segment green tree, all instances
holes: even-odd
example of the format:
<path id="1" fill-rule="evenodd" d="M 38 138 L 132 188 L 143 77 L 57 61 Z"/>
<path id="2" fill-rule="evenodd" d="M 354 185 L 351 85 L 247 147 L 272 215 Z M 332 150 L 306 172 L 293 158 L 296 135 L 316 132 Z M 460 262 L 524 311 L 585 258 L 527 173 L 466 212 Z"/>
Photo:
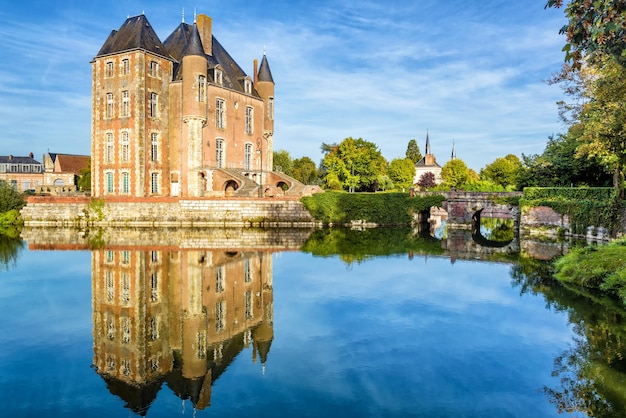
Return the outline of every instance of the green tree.
<path id="1" fill-rule="evenodd" d="M 623 104 L 626 99 L 626 67 L 618 64 L 613 60 L 606 59 L 596 78 L 592 83 L 590 94 L 592 98 L 583 108 L 580 115 L 583 128 L 581 139 L 582 143 L 577 150 L 578 156 L 596 157 L 613 172 L 613 183 L 617 196 L 623 196 L 624 169 L 626 165 L 626 109 Z"/>
<path id="2" fill-rule="evenodd" d="M 389 163 L 387 172 L 389 177 L 397 188 L 407 188 L 412 185 L 415 174 L 415 166 L 412 160 L 408 158 L 396 158 Z"/>
<path id="3" fill-rule="evenodd" d="M 317 170 L 316 165 L 311 158 L 305 156 L 301 158 L 293 160 L 293 177 L 301 182 L 305 184 L 310 184 L 314 183 L 317 179 Z"/>
<path id="4" fill-rule="evenodd" d="M 408 143 L 405 155 L 406 155 L 406 158 L 410 160 L 415 164 L 421 160 L 422 156 L 418 145 L 415 139 L 411 139 Z"/>
<path id="5" fill-rule="evenodd" d="M 512 154 L 508 154 L 507 156 L 495 159 L 493 162 L 485 166 L 480 172 L 480 177 L 500 185 L 505 188 L 509 186 L 515 186 L 517 183 L 518 177 L 522 168 L 522 164 L 519 158 Z"/>
<path id="6" fill-rule="evenodd" d="M 80 170 L 76 184 L 81 191 L 91 191 L 91 159 L 89 159 L 86 167 Z"/>
<path id="7" fill-rule="evenodd" d="M 14 210 L 20 210 L 25 204 L 25 202 L 22 194 L 18 192 L 4 182 L 0 182 L 0 214 Z"/>
<path id="8" fill-rule="evenodd" d="M 347 190 L 352 187 L 356 190 L 364 191 L 376 189 L 378 184 L 378 175 L 386 175 L 387 163 L 377 146 L 373 143 L 360 138 L 356 139 L 350 137 L 345 139 L 339 144 L 331 148 L 324 157 L 322 164 L 325 171 L 324 183 L 327 188 L 334 189 L 340 188 Z"/>
<path id="9" fill-rule="evenodd" d="M 565 15 L 569 22 L 560 29 L 560 33 L 566 34 L 567 42 L 563 49 L 566 53 L 566 61 L 572 61 L 574 68 L 580 68 L 587 57 L 593 60 L 599 56 L 608 55 L 622 66 L 626 66 L 626 38 L 625 34 L 626 22 L 626 3 L 622 0 L 570 0 L 565 8 Z M 566 2 L 561 0 L 548 0 L 546 7 L 561 8 Z"/>
<path id="10" fill-rule="evenodd" d="M 466 164 L 460 159 L 456 158 L 448 161 L 442 168 L 441 176 L 446 186 L 451 187 L 460 188 L 464 186 L 470 179 L 470 175 L 469 170 Z"/>
<path id="11" fill-rule="evenodd" d="M 273 171 L 279 171 L 291 176 L 293 173 L 293 161 L 288 151 L 284 150 L 277 150 L 279 151 L 274 151 L 273 156 Z"/>

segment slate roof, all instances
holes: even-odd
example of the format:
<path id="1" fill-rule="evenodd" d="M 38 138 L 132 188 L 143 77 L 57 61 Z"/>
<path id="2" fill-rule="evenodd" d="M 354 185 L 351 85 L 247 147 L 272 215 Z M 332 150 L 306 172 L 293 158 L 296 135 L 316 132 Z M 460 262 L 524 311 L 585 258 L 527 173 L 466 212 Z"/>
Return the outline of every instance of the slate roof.
<path id="1" fill-rule="evenodd" d="M 29 156 L 21 157 L 23 156 L 0 156 L 0 164 L 34 164 L 41 165 L 41 163 Z"/>
<path id="2" fill-rule="evenodd" d="M 145 15 L 138 15 L 140 16 L 129 17 L 122 25 L 119 30 L 113 30 L 105 42 L 96 56 L 98 57 L 137 49 L 142 49 L 160 56 L 171 59 L 160 40 Z"/>
<path id="3" fill-rule="evenodd" d="M 427 165 L 425 159 L 426 161 L 426 157 L 424 156 L 414 165 L 417 167 L 442 167 L 436 162 L 436 160 L 434 164 L 431 164 Z"/>
<path id="4" fill-rule="evenodd" d="M 261 62 L 258 73 L 258 81 L 262 81 L 274 83 L 274 82 L 269 65 L 269 64 L 266 58 L 265 53 L 264 55 Z"/>

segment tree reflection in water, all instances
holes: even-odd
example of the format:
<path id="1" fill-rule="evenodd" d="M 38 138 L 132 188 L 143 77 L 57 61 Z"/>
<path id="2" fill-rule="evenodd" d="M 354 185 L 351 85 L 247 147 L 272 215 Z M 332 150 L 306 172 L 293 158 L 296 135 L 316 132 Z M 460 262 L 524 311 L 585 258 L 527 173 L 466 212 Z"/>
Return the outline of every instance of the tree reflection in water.
<path id="1" fill-rule="evenodd" d="M 566 288 L 552 278 L 552 264 L 548 261 L 541 261 L 526 257 L 520 257 L 519 264 L 512 268 L 513 285 L 521 287 L 521 293 L 542 294 L 551 309 L 566 312 L 577 336 L 573 341 L 571 347 L 555 358 L 553 376 L 559 378 L 560 384 L 556 387 L 544 387 L 543 391 L 560 413 L 566 412 L 573 413 L 579 412 L 591 417 L 626 417 L 626 330 L 624 326 L 626 311 L 616 300 L 581 289 L 572 287 Z"/>
<path id="2" fill-rule="evenodd" d="M 23 241 L 19 238 L 19 231 L 15 229 L 11 229 L 9 230 L 0 230 L 0 271 L 7 271 L 16 265 L 18 260 L 20 251 L 23 249 L 24 245 Z"/>

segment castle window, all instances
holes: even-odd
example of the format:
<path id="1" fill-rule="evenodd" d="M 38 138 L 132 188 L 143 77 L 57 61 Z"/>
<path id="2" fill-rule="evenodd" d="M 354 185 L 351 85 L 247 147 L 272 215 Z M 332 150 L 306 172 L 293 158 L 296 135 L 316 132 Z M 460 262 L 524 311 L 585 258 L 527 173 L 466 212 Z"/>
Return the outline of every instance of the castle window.
<path id="1" fill-rule="evenodd" d="M 150 61 L 149 68 L 149 72 L 150 76 L 154 77 L 158 77 L 159 75 L 159 66 L 158 62 L 154 61 Z"/>
<path id="2" fill-rule="evenodd" d="M 108 172 L 105 174 L 106 178 L 106 192 L 109 193 L 113 193 L 114 189 L 113 178 L 113 174 L 112 172 Z"/>
<path id="3" fill-rule="evenodd" d="M 158 161 L 159 157 L 159 147 L 158 134 L 156 133 L 151 133 L 151 141 L 150 156 L 150 160 L 154 162 Z"/>
<path id="4" fill-rule="evenodd" d="M 106 96 L 106 112 L 105 117 L 108 118 L 112 118 L 113 116 L 113 93 L 107 93 Z"/>
<path id="5" fill-rule="evenodd" d="M 122 319 L 122 326 L 121 324 L 122 332 L 122 342 L 126 344 L 130 342 L 131 332 L 131 323 L 129 318 L 125 317 L 123 318 Z"/>
<path id="6" fill-rule="evenodd" d="M 216 166 L 219 168 L 223 168 L 224 164 L 224 140 L 222 139 L 217 139 L 216 142 Z"/>
<path id="7" fill-rule="evenodd" d="M 246 319 L 251 319 L 253 316 L 253 301 L 252 292 L 249 288 L 245 293 L 245 315 Z"/>
<path id="8" fill-rule="evenodd" d="M 150 285 L 151 283 L 150 291 L 151 302 L 157 302 L 159 298 L 158 285 L 158 274 L 159 273 L 155 272 L 151 274 L 151 280 Z"/>
<path id="9" fill-rule="evenodd" d="M 252 152 L 253 146 L 250 142 L 245 144 L 244 155 L 244 169 L 246 170 L 250 170 L 252 165 L 252 158 L 253 150 Z"/>
<path id="10" fill-rule="evenodd" d="M 247 79 L 245 79 L 244 84 L 244 89 L 246 94 L 251 94 L 251 90 L 252 86 L 251 80 Z"/>
<path id="11" fill-rule="evenodd" d="M 6 173 L 6 164 L 0 164 L 0 172 L 4 173 L 5 171 Z"/>
<path id="12" fill-rule="evenodd" d="M 105 77 L 109 78 L 114 76 L 114 65 L 113 61 L 107 61 L 105 65 Z"/>
<path id="13" fill-rule="evenodd" d="M 114 254 L 112 250 L 107 250 L 106 253 L 106 262 L 109 263 L 113 263 L 114 259 Z"/>
<path id="14" fill-rule="evenodd" d="M 204 359 L 206 356 L 206 336 L 204 332 L 199 332 L 197 335 L 197 355 L 198 359 Z"/>
<path id="15" fill-rule="evenodd" d="M 223 85 L 223 73 L 221 69 L 215 67 L 214 74 L 215 83 L 221 86 Z"/>
<path id="16" fill-rule="evenodd" d="M 244 260 L 244 282 L 249 284 L 252 280 L 252 274 L 250 262 L 250 259 L 246 258 Z"/>
<path id="17" fill-rule="evenodd" d="M 225 329 L 226 321 L 226 303 L 225 301 L 221 301 L 216 303 L 216 312 L 215 317 L 216 327 L 216 331 L 217 333 L 221 332 Z"/>
<path id="18" fill-rule="evenodd" d="M 271 120 L 275 119 L 274 118 L 274 99 L 273 97 L 269 97 L 268 100 L 268 118 Z"/>
<path id="19" fill-rule="evenodd" d="M 246 109 L 245 130 L 245 134 L 252 134 L 253 132 L 253 127 L 254 119 L 253 121 L 254 109 L 251 107 L 249 105 Z"/>
<path id="20" fill-rule="evenodd" d="M 158 194 L 160 190 L 160 178 L 159 173 L 151 173 L 151 193 L 154 194 Z"/>
<path id="21" fill-rule="evenodd" d="M 126 117 L 130 116 L 130 108 L 129 91 L 122 91 L 122 106 L 121 115 L 122 117 Z"/>
<path id="22" fill-rule="evenodd" d="M 158 330 L 159 326 L 157 317 L 151 317 L 150 320 L 150 336 L 153 341 L 158 339 L 159 338 L 159 334 Z"/>
<path id="23" fill-rule="evenodd" d="M 216 127 L 222 129 L 226 128 L 225 127 L 225 101 L 222 99 L 217 98 L 219 99 L 216 99 Z"/>
<path id="24" fill-rule="evenodd" d="M 121 253 L 121 263 L 124 265 L 128 265 L 130 262 L 130 251 L 126 250 L 123 250 Z"/>
<path id="25" fill-rule="evenodd" d="M 128 305 L 130 301 L 130 275 L 127 273 L 123 273 L 122 276 L 122 282 L 121 301 L 126 305 Z"/>
<path id="26" fill-rule="evenodd" d="M 158 94 L 156 93 L 150 93 L 150 100 L 149 107 L 150 117 L 154 118 L 158 117 Z"/>
<path id="27" fill-rule="evenodd" d="M 130 153 L 129 134 L 126 130 L 121 133 L 121 161 L 124 162 L 129 162 L 130 160 Z"/>
<path id="28" fill-rule="evenodd" d="M 121 185 L 121 190 L 122 194 L 129 194 L 130 192 L 130 176 L 129 172 L 122 172 Z"/>
<path id="29" fill-rule="evenodd" d="M 225 270 L 224 266 L 218 266 L 216 270 L 216 282 L 215 289 L 216 293 L 220 293 L 224 291 L 225 289 Z"/>
<path id="30" fill-rule="evenodd" d="M 203 75 L 199 75 L 198 80 L 198 101 L 201 102 L 205 102 L 206 92 L 206 77 Z"/>
<path id="31" fill-rule="evenodd" d="M 105 273 L 105 280 L 107 295 L 107 301 L 109 302 L 113 302 L 114 298 L 114 283 L 111 270 L 107 270 Z"/>
<path id="32" fill-rule="evenodd" d="M 113 134 L 111 133 L 107 133 L 106 135 L 105 154 L 104 156 L 105 162 L 110 163 L 113 161 L 114 157 L 114 149 Z"/>
<path id="33" fill-rule="evenodd" d="M 130 66 L 129 59 L 125 58 L 127 59 L 122 59 L 121 64 L 121 75 L 126 75 L 130 74 Z"/>

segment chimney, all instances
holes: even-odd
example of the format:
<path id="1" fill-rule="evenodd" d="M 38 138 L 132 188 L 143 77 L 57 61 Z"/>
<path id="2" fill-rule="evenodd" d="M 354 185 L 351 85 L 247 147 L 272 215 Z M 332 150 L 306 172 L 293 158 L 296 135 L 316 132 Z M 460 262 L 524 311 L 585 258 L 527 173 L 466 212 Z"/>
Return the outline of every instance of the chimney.
<path id="1" fill-rule="evenodd" d="M 208 16 L 204 14 L 199 14 L 196 19 L 196 22 L 202 43 L 205 54 L 212 56 L 212 19 Z"/>
<path id="2" fill-rule="evenodd" d="M 10 161 L 14 158 L 13 157 L 10 153 L 8 156 L 8 160 Z"/>
<path id="3" fill-rule="evenodd" d="M 31 158 L 35 157 L 34 156 L 34 155 L 31 151 L 29 154 L 30 159 Z"/>
<path id="4" fill-rule="evenodd" d="M 256 86 L 258 79 L 258 61 L 259 60 L 255 59 L 253 61 L 253 77 L 254 83 Z"/>

